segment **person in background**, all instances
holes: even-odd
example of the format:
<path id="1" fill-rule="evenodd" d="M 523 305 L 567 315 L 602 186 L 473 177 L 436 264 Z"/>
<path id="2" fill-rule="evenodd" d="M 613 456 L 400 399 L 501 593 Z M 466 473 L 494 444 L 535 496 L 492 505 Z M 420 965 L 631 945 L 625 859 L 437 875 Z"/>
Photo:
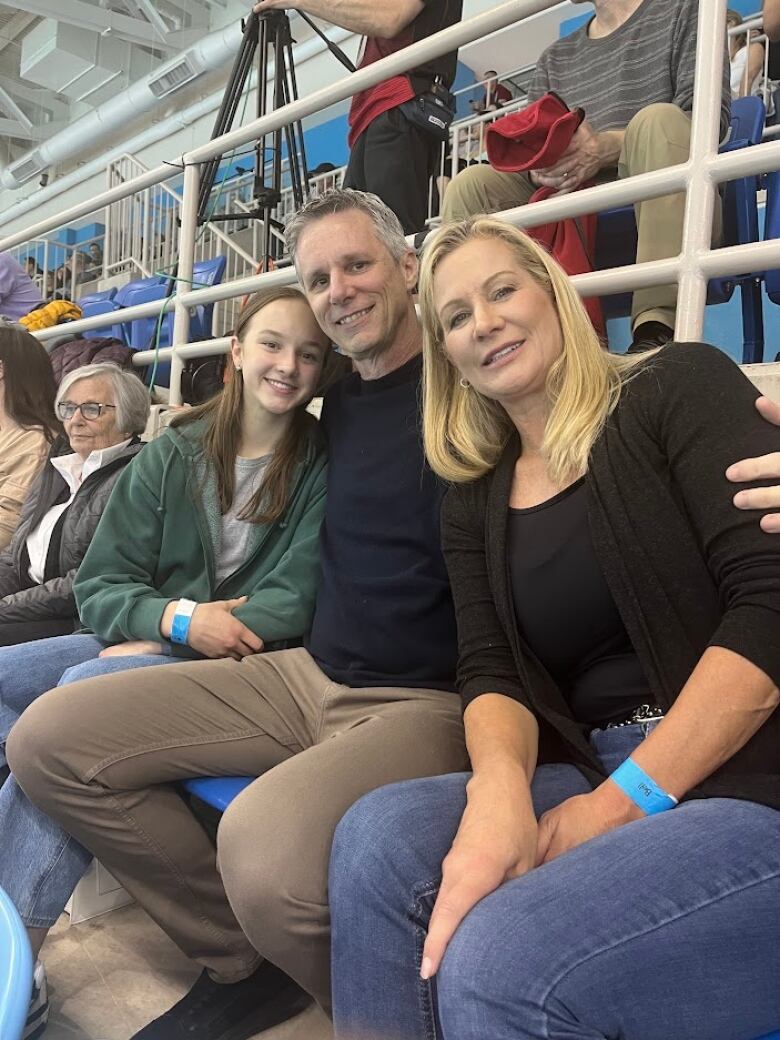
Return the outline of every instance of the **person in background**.
<path id="1" fill-rule="evenodd" d="M 475 99 L 470 102 L 471 109 L 479 114 L 499 109 L 512 100 L 511 92 L 503 85 L 498 82 L 498 73 L 494 70 L 486 70 L 483 75 L 485 91 L 481 98 Z"/>
<path id="2" fill-rule="evenodd" d="M 447 88 L 454 80 L 457 62 L 457 51 L 440 56 L 407 73 L 394 77 L 353 95 L 348 118 L 350 156 L 342 187 L 375 193 L 396 213 L 406 235 L 423 230 L 427 216 L 429 179 L 434 172 L 441 148 L 442 140 L 408 119 L 403 106 L 428 90 L 438 76 Z M 361 69 L 458 22 L 462 15 L 462 0 L 392 0 L 386 3 L 362 0 L 346 5 L 333 3 L 329 0 L 261 0 L 253 6 L 258 14 L 271 10 L 298 9 L 364 36 L 358 65 Z"/>
<path id="3" fill-rule="evenodd" d="M 780 937 L 780 555 L 774 537 L 734 506 L 725 474 L 733 459 L 780 446 L 780 433 L 755 411 L 756 389 L 723 352 L 701 343 L 674 343 L 640 357 L 604 353 L 571 282 L 547 253 L 525 234 L 492 218 L 443 227 L 426 248 L 419 284 L 425 339 L 424 437 L 431 467 L 453 484 L 442 509 L 442 538 L 458 617 L 460 688 L 472 773 L 392 786 L 365 798 L 345 816 L 335 837 L 330 889 L 333 929 L 334 1016 L 337 1036 L 423 1040 L 434 1017 L 443 1040 L 521 1037 L 525 1040 L 595 1040 L 610 1037 L 758 1037 L 780 1024 L 780 989 L 776 986 Z"/>
<path id="4" fill-rule="evenodd" d="M 728 35 L 728 42 L 730 65 L 730 77 L 732 97 L 737 98 L 749 96 L 757 92 L 764 63 L 764 45 L 759 42 L 752 42 L 748 44 L 749 34 L 742 33 L 738 35 Z M 744 20 L 738 12 L 728 9 L 726 19 L 727 30 L 742 25 Z"/>
<path id="5" fill-rule="evenodd" d="M 196 673 L 207 683 L 214 661 L 235 663 L 281 646 L 298 645 L 309 627 L 319 569 L 319 529 L 326 504 L 326 453 L 319 423 L 305 410 L 330 362 L 330 348 L 301 292 L 289 286 L 258 292 L 239 315 L 232 350 L 236 373 L 217 399 L 177 415 L 172 426 L 145 447 L 120 476 L 75 579 L 75 596 L 86 632 L 0 649 L 0 746 L 35 699 L 59 682 L 66 697 L 79 679 L 191 659 Z M 25 797 L 12 775 L 0 789 L 0 884 L 14 901 L 27 927 L 36 956 L 92 856 Z M 266 979 L 291 1009 L 299 1010 L 309 1001 L 292 982 L 271 968 Z M 45 1004 L 45 974 L 39 965 L 28 1023 L 39 1021 Z M 187 744 L 194 717 L 183 711 L 176 717 L 177 738 Z M 154 726 L 165 697 L 150 706 L 146 724 Z M 135 712 L 139 726 L 144 717 L 139 703 Z"/>
<path id="6" fill-rule="evenodd" d="M 771 42 L 780 42 L 780 0 L 763 0 L 762 14 L 764 31 Z"/>
<path id="7" fill-rule="evenodd" d="M 37 287 L 30 276 L 8 251 L 0 253 L 0 316 L 13 321 L 24 316 L 41 305 L 43 300 Z"/>
<path id="8" fill-rule="evenodd" d="M 0 323 L 0 552 L 8 547 L 19 522 L 20 513 L 32 483 L 45 463 L 51 446 L 62 430 L 54 410 L 56 386 L 48 355 L 40 342 L 19 326 Z"/>
<path id="9" fill-rule="evenodd" d="M 34 257 L 28 256 L 25 262 L 24 269 L 29 278 L 32 279 L 43 274 L 43 270 L 42 269 Z"/>
<path id="10" fill-rule="evenodd" d="M 503 173 L 485 165 L 470 167 L 457 176 L 447 190 L 442 211 L 443 222 L 457 221 L 478 213 L 492 213 L 527 204 L 539 185 L 567 193 L 588 182 L 623 178 L 686 162 L 689 155 L 698 12 L 698 0 L 594 0 L 594 15 L 587 23 L 551 45 L 539 57 L 528 99 L 535 102 L 548 91 L 556 92 L 570 108 L 582 107 L 586 114 L 564 155 L 551 166 L 526 173 Z M 682 239 L 685 192 L 636 203 L 637 263 L 678 255 Z M 677 285 L 638 288 L 632 296 L 632 351 L 641 351 L 670 341 L 675 323 Z M 722 71 L 720 135 L 724 139 L 729 129 L 731 94 L 727 67 Z M 721 208 L 716 202 L 713 241 L 720 240 Z"/>
<path id="11" fill-rule="evenodd" d="M 82 366 L 64 377 L 57 392 L 55 411 L 64 427 L 70 453 L 64 452 L 61 440 L 53 445 L 48 461 L 29 489 L 13 539 L 0 556 L 0 647 L 71 633 L 79 625 L 73 587 L 76 571 L 92 539 L 112 489 L 125 466 L 141 450 L 140 434 L 144 431 L 149 413 L 149 393 L 136 375 L 109 363 Z"/>

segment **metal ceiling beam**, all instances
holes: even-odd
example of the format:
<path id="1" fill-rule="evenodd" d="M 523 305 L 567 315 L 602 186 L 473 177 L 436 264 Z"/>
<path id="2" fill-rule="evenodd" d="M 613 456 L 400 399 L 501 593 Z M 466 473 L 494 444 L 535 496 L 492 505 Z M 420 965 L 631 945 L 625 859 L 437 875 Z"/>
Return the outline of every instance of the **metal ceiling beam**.
<path id="1" fill-rule="evenodd" d="M 10 137 L 22 140 L 30 141 L 35 139 L 34 128 L 24 126 L 14 119 L 0 117 L 0 137 Z"/>
<path id="2" fill-rule="evenodd" d="M 15 41 L 35 20 L 35 15 L 19 12 L 8 21 L 3 28 L 3 34 L 0 38 L 0 52 L 15 42 Z"/>
<path id="3" fill-rule="evenodd" d="M 160 39 L 158 31 L 147 21 L 126 16 L 80 0 L 14 0 L 16 8 L 34 15 L 49 18 L 102 34 L 110 34 L 133 43 L 167 50 L 172 49 L 166 41 Z"/>
<path id="4" fill-rule="evenodd" d="M 34 124 L 7 91 L 0 87 L 0 112 L 17 122 L 24 128 L 29 131 Z"/>
<path id="5" fill-rule="evenodd" d="M 149 22 L 156 31 L 161 42 L 166 46 L 167 36 L 172 27 L 166 22 L 150 0 L 122 0 L 128 8 Z"/>
<path id="6" fill-rule="evenodd" d="M 54 92 L 45 87 L 32 87 L 8 76 L 0 75 L 0 87 L 12 97 L 28 101 L 59 119 L 66 119 L 70 114 L 70 105 L 60 100 Z"/>

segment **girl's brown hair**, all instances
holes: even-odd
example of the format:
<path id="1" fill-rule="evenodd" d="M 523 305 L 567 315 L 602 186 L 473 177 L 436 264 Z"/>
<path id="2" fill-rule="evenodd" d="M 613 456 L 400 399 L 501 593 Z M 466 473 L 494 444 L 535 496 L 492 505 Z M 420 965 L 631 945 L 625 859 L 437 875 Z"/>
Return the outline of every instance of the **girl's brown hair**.
<path id="1" fill-rule="evenodd" d="M 204 453 L 214 471 L 222 515 L 226 514 L 232 505 L 235 487 L 235 463 L 241 439 L 243 406 L 243 377 L 240 370 L 233 369 L 224 389 L 211 400 L 176 417 L 171 423 L 177 427 L 204 418 L 208 424 L 203 438 Z M 261 485 L 243 509 L 239 519 L 255 524 L 268 524 L 280 518 L 287 507 L 296 463 L 304 448 L 313 419 L 302 404 L 294 413 L 267 466 Z M 242 341 L 254 316 L 271 303 L 282 300 L 307 302 L 300 290 L 291 286 L 279 286 L 260 291 L 250 298 L 239 314 L 234 334 L 238 340 Z M 326 348 L 320 380 L 321 387 L 330 366 L 331 348 Z"/>
<path id="2" fill-rule="evenodd" d="M 57 388 L 49 356 L 41 343 L 28 332 L 19 327 L 0 325 L 0 360 L 3 364 L 4 406 L 7 414 L 16 424 L 25 429 L 41 428 L 50 445 L 63 432 L 55 413 L 54 406 Z"/>

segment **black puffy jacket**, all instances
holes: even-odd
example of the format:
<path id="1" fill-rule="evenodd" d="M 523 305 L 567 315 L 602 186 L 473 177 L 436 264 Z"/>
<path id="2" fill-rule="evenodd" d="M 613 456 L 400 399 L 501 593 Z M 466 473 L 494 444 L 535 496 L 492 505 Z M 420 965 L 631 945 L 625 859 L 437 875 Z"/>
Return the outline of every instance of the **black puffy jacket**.
<path id="1" fill-rule="evenodd" d="M 72 502 L 59 519 L 53 533 L 47 557 L 43 582 L 36 585 L 29 576 L 30 561 L 26 541 L 49 510 L 69 497 L 69 488 L 61 475 L 48 461 L 34 482 L 23 505 L 18 526 L 9 547 L 0 554 L 0 623 L 77 618 L 77 610 L 73 593 L 73 581 L 79 565 L 89 546 L 114 485 L 124 468 L 144 446 L 134 438 L 121 455 L 87 477 L 79 488 Z M 50 458 L 71 450 L 61 440 L 52 450 Z"/>

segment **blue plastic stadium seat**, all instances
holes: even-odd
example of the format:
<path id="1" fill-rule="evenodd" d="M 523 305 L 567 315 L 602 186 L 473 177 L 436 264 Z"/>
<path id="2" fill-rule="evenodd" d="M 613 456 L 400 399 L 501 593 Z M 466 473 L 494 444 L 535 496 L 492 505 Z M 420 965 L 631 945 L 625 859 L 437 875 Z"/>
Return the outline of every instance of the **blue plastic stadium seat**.
<path id="1" fill-rule="evenodd" d="M 111 314 L 118 309 L 115 299 L 117 292 L 116 287 L 108 290 L 94 292 L 81 297 L 77 302 L 82 311 L 82 317 L 87 318 L 105 314 Z M 105 328 L 100 328 L 84 332 L 83 335 L 88 338 L 97 338 L 112 335 L 111 329 L 112 323 L 108 322 Z"/>
<path id="2" fill-rule="evenodd" d="M 730 300 L 736 286 L 740 285 L 743 322 L 743 363 L 763 361 L 764 340 L 761 289 L 762 272 L 727 278 L 713 279 L 708 284 L 707 304 L 720 304 Z M 602 212 L 598 217 L 596 251 L 596 268 L 601 270 L 635 263 L 637 236 L 633 205 Z M 757 196 L 758 179 L 755 175 L 726 183 L 723 198 L 723 246 L 759 241 Z M 730 138 L 720 149 L 721 154 L 761 143 L 765 118 L 764 103 L 758 96 L 732 100 Z M 620 294 L 601 298 L 605 319 L 630 314 L 631 294 Z M 767 225 L 769 209 L 767 205 Z"/>
<path id="3" fill-rule="evenodd" d="M 213 778 L 205 777 L 187 780 L 183 782 L 183 786 L 188 792 L 223 813 L 232 800 L 256 779 L 256 777 L 235 777 Z"/>
<path id="4" fill-rule="evenodd" d="M 0 888 L 0 1040 L 20 1040 L 24 1029 L 32 992 L 33 966 L 32 953 L 25 928 L 13 904 L 5 892 Z"/>

